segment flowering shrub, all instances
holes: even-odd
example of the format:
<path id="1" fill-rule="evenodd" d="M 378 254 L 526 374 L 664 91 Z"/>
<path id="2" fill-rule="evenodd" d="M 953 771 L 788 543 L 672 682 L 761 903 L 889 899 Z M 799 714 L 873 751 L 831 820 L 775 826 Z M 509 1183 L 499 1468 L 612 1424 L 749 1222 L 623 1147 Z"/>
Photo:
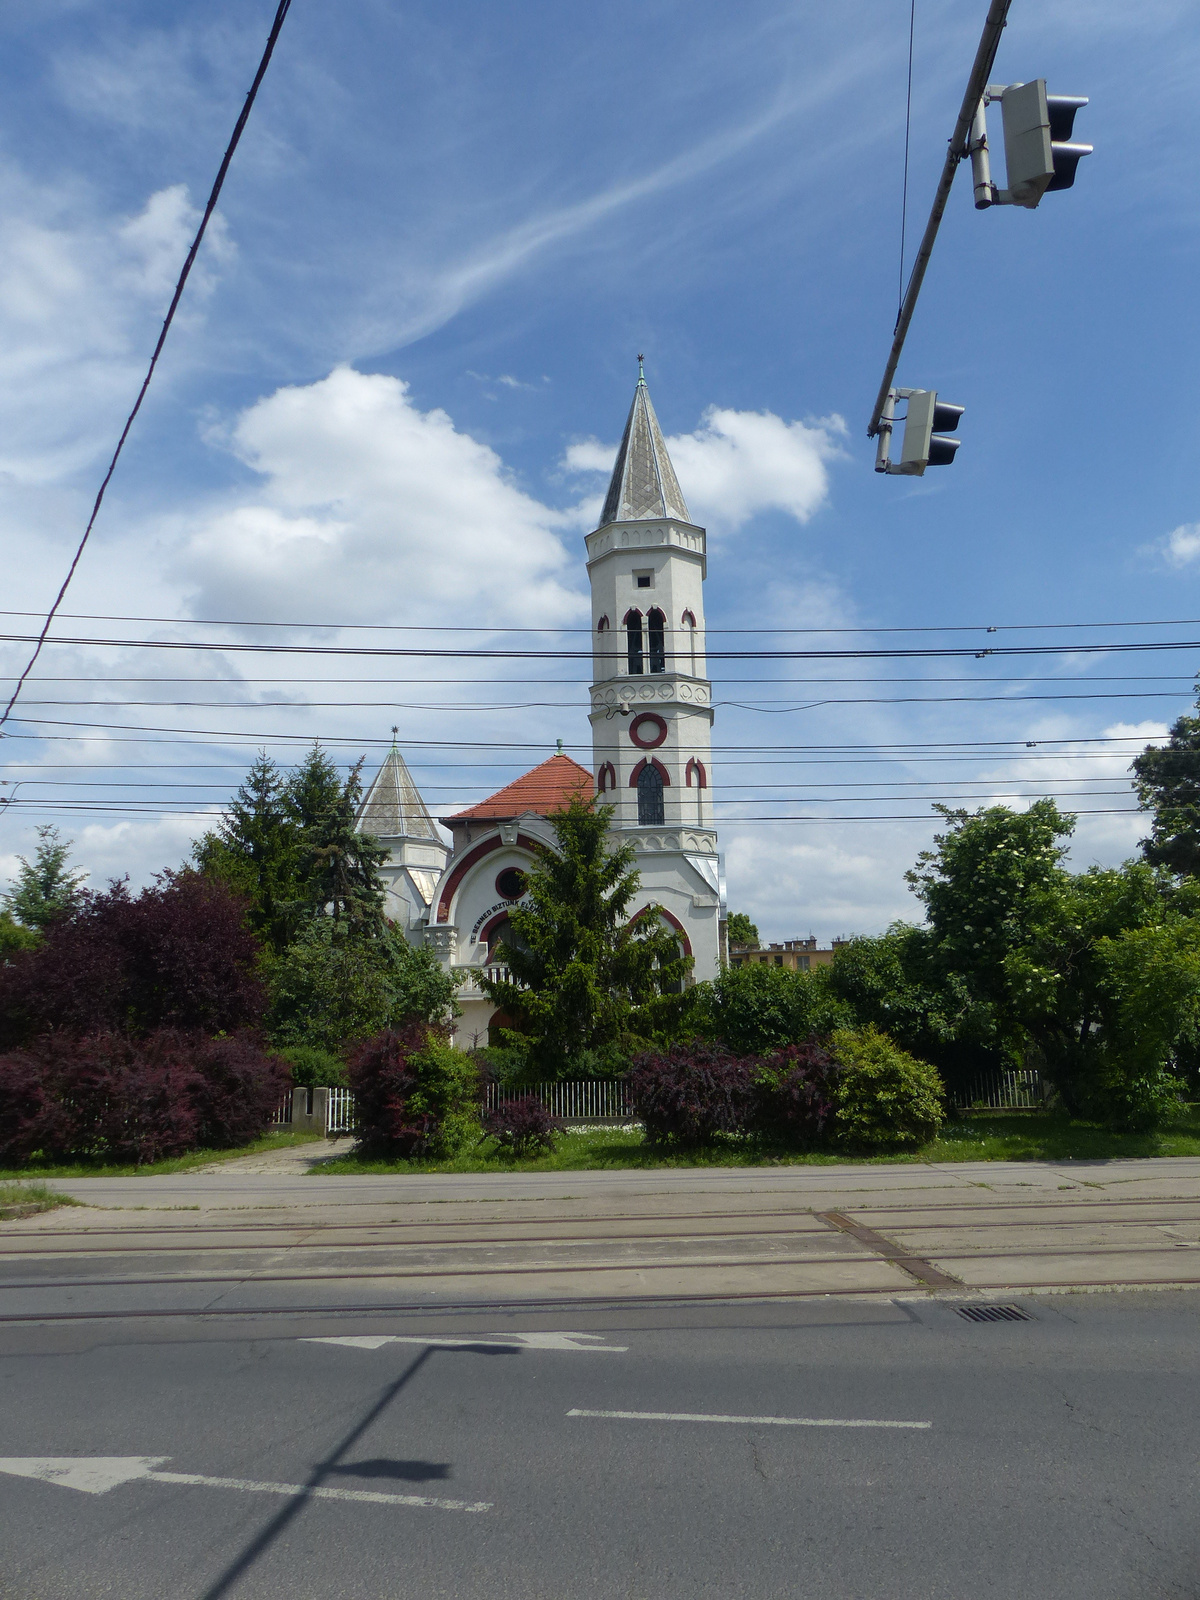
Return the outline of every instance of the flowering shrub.
<path id="1" fill-rule="evenodd" d="M 498 1148 L 519 1158 L 541 1151 L 551 1151 L 562 1126 L 536 1095 L 526 1095 L 517 1099 L 508 1101 L 485 1114 L 483 1121 L 485 1135 L 495 1140 Z"/>
<path id="2" fill-rule="evenodd" d="M 636 1058 L 627 1078 L 637 1118 L 644 1124 L 648 1140 L 655 1145 L 671 1142 L 694 1146 L 711 1140 L 717 1134 L 744 1134 L 752 1123 L 756 1107 L 757 1061 L 736 1056 L 720 1045 L 696 1041 L 686 1045 L 675 1045 L 665 1052 L 646 1052 Z"/>
<path id="3" fill-rule="evenodd" d="M 478 1133 L 480 1082 L 477 1068 L 469 1056 L 453 1048 L 439 1031 L 422 1022 L 413 1022 L 399 1029 L 386 1030 L 360 1047 L 350 1060 L 348 1076 L 355 1099 L 356 1134 L 365 1153 L 404 1159 L 436 1157 L 452 1154 Z"/>
<path id="4" fill-rule="evenodd" d="M 38 1153 L 51 1162 L 92 1158 L 141 1164 L 199 1148 L 243 1145 L 263 1132 L 290 1082 L 285 1063 L 263 1051 L 256 1036 L 243 1034 L 218 1039 L 162 1028 L 139 1040 L 111 1030 L 79 1037 L 60 1032 L 41 1035 L 22 1050 L 0 1055 L 0 1096 L 9 1111 L 0 1127 L 0 1161 L 19 1165 Z"/>

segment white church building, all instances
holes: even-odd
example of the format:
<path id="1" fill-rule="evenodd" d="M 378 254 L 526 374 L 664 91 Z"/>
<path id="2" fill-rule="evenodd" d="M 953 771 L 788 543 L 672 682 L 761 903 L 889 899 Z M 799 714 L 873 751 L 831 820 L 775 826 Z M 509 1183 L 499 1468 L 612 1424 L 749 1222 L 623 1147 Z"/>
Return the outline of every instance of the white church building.
<path id="1" fill-rule="evenodd" d="M 712 812 L 712 685 L 707 679 L 703 585 L 706 574 L 706 531 L 692 522 L 670 460 L 644 378 L 640 375 L 599 523 L 585 541 L 592 602 L 591 770 L 559 752 L 477 805 L 442 819 L 452 838 L 447 844 L 394 744 L 363 800 L 357 826 L 388 844 L 386 911 L 410 941 L 430 946 L 444 966 L 462 973 L 456 1043 L 484 1045 L 495 1008 L 478 987 L 478 977 L 493 959 L 539 846 L 554 847 L 548 816 L 579 793 L 614 807 L 612 839 L 633 844 L 641 882 L 633 914 L 655 905 L 678 934 L 697 980 L 716 977 L 724 958 L 726 909 L 723 876 Z"/>

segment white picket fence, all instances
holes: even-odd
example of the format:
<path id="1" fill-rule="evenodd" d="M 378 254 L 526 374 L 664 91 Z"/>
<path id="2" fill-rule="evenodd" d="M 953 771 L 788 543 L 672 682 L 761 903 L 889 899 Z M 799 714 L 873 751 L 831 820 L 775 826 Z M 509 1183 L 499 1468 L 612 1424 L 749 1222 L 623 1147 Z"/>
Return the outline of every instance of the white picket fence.
<path id="1" fill-rule="evenodd" d="M 289 1128 L 299 1125 L 311 1128 L 313 1117 L 320 1117 L 322 1101 L 324 1101 L 324 1127 L 327 1136 L 353 1133 L 354 1097 L 350 1090 L 343 1088 L 314 1088 L 301 1086 L 290 1091 L 270 1119 L 270 1127 Z"/>
<path id="2" fill-rule="evenodd" d="M 1000 1110 L 1042 1109 L 1053 1097 L 1053 1089 L 1042 1078 L 1038 1071 L 1031 1069 L 1015 1069 L 982 1073 L 954 1093 L 954 1104 L 961 1109 L 980 1108 Z"/>
<path id="3" fill-rule="evenodd" d="M 623 1082 L 611 1080 L 579 1080 L 573 1081 L 543 1083 L 521 1087 L 507 1087 L 493 1083 L 487 1086 L 485 1097 L 485 1110 L 493 1110 L 505 1103 L 531 1095 L 536 1096 L 554 1116 L 568 1121 L 609 1120 L 628 1120 L 634 1116 L 633 1102 L 628 1089 Z"/>

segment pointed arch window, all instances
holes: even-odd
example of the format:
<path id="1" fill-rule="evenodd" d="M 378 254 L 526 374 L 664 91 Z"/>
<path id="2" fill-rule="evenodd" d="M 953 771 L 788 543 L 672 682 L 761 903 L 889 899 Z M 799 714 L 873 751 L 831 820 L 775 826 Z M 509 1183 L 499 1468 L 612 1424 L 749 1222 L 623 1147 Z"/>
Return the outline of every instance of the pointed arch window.
<path id="1" fill-rule="evenodd" d="M 689 760 L 686 769 L 686 785 L 692 788 L 694 780 L 696 787 L 702 789 L 707 787 L 707 779 L 705 766 L 701 761 L 694 757 Z"/>
<path id="2" fill-rule="evenodd" d="M 637 790 L 638 810 L 638 822 L 643 825 L 660 826 L 665 822 L 664 788 L 671 784 L 667 769 L 654 757 L 644 757 L 634 768 L 630 776 L 629 785 Z"/>
<path id="3" fill-rule="evenodd" d="M 688 643 L 690 652 L 690 671 L 692 676 L 696 675 L 697 668 L 696 655 L 696 620 L 693 612 L 689 609 L 685 609 L 682 614 L 681 625 Z"/>
<path id="4" fill-rule="evenodd" d="M 643 618 L 640 610 L 630 609 L 623 620 L 627 636 L 627 667 L 629 675 L 641 675 L 644 671 Z"/>
<path id="5" fill-rule="evenodd" d="M 652 608 L 648 614 L 648 652 L 649 660 L 648 669 L 650 673 L 663 673 L 666 669 L 666 659 L 665 638 L 666 622 L 663 612 L 657 608 Z"/>
<path id="6" fill-rule="evenodd" d="M 597 774 L 597 791 L 600 795 L 616 788 L 616 775 L 613 763 L 605 761 L 601 766 Z"/>
<path id="7" fill-rule="evenodd" d="M 640 825 L 661 826 L 665 821 L 664 787 L 662 774 L 656 765 L 647 763 L 642 769 L 637 778 L 638 821 Z"/>

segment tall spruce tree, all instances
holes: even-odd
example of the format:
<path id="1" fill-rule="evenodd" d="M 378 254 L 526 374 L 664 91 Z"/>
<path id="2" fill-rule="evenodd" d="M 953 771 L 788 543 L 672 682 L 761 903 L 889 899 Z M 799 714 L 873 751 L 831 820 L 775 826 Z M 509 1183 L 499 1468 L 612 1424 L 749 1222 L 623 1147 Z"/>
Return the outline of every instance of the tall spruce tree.
<path id="1" fill-rule="evenodd" d="M 329 916 L 337 929 L 344 928 L 351 937 L 381 938 L 386 929 L 383 908 L 385 889 L 378 869 L 388 857 L 388 848 L 373 836 L 356 830 L 355 823 L 361 795 L 361 770 L 364 762 L 360 759 L 325 807 L 304 830 L 299 909 L 309 916 Z"/>
<path id="2" fill-rule="evenodd" d="M 480 980 L 487 995 L 516 1021 L 516 1031 L 527 1044 L 532 1066 L 549 1075 L 561 1074 L 581 1052 L 609 1047 L 646 1022 L 657 1001 L 680 990 L 691 968 L 691 958 L 681 955 L 677 935 L 652 906 L 631 922 L 628 911 L 640 885 L 633 848 L 628 843 L 611 850 L 607 837 L 614 809 L 575 798 L 567 809 L 548 816 L 558 848 L 543 850 L 538 864 L 527 876 L 526 901 L 510 911 L 511 936 L 500 943 L 512 981 Z"/>
<path id="3" fill-rule="evenodd" d="M 207 832 L 193 848 L 193 860 L 202 873 L 221 878 L 245 897 L 248 903 L 248 921 L 254 932 L 278 953 L 286 947 L 293 929 L 288 907 L 297 899 L 301 832 L 289 803 L 288 786 L 274 761 L 261 750 L 216 831 Z"/>
<path id="4" fill-rule="evenodd" d="M 67 919 L 80 905 L 86 873 L 67 866 L 72 841 L 61 841 L 56 825 L 47 824 L 37 827 L 38 844 L 32 864 L 25 857 L 18 857 L 20 868 L 14 885 L 3 897 L 12 916 L 24 928 L 42 931 L 52 924 Z"/>

